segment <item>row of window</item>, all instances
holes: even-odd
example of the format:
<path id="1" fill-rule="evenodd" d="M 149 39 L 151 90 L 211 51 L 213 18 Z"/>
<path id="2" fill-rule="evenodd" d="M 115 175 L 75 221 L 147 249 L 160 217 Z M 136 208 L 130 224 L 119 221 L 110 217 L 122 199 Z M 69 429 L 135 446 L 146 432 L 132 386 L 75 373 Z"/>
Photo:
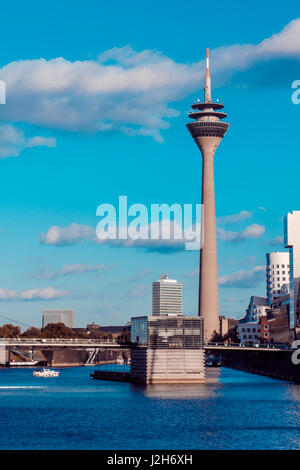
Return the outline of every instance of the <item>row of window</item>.
<path id="1" fill-rule="evenodd" d="M 288 263 L 287 265 L 283 264 L 282 263 L 281 268 L 285 268 L 285 267 L 289 268 L 290 265 Z M 280 268 L 280 266 L 278 263 L 275 267 L 275 265 L 270 266 L 273 268 Z"/>

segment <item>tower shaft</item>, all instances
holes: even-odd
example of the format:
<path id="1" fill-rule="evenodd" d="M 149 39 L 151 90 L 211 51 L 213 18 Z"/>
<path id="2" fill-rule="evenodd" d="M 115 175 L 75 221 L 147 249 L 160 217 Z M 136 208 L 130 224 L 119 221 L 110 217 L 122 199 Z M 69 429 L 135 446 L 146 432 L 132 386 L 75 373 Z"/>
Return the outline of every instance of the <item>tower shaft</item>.
<path id="1" fill-rule="evenodd" d="M 199 286 L 198 315 L 204 317 L 204 335 L 206 339 L 210 339 L 214 332 L 219 330 L 218 282 L 217 261 L 216 230 L 215 201 L 214 178 L 214 148 L 217 146 L 215 137 L 207 138 L 198 139 L 198 144 L 202 154 L 202 209 L 203 213 L 202 220 L 202 235 L 203 245 L 200 250 Z M 211 142 L 203 142 L 204 139 Z M 200 144 L 200 140 L 202 141 L 202 145 Z"/>

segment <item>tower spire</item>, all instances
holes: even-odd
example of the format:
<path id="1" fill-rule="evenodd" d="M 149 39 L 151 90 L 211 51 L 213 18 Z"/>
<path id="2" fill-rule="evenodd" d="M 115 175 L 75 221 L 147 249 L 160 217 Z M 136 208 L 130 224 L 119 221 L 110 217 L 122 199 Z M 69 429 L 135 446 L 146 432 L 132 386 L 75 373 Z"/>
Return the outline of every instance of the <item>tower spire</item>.
<path id="1" fill-rule="evenodd" d="M 211 81 L 209 69 L 209 48 L 206 48 L 206 70 L 205 85 L 204 89 L 205 91 L 205 103 L 208 103 L 212 102 L 211 93 Z"/>

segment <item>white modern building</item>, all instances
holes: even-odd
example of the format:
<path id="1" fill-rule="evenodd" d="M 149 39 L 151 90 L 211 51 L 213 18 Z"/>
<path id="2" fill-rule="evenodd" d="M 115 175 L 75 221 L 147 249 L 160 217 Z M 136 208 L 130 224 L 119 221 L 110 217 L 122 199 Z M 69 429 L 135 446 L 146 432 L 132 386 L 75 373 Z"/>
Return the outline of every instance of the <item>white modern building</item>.
<path id="1" fill-rule="evenodd" d="M 289 291 L 289 286 L 290 256 L 289 252 L 282 252 L 277 251 L 266 254 L 266 277 L 267 297 L 267 301 L 268 305 L 271 305 L 274 299 L 283 295 L 287 295 Z"/>
<path id="2" fill-rule="evenodd" d="M 159 315 L 182 315 L 182 284 L 177 282 L 177 280 L 169 279 L 167 274 L 160 277 L 158 281 L 152 283 L 152 315 L 156 316 Z"/>
<path id="3" fill-rule="evenodd" d="M 300 211 L 292 211 L 287 214 L 284 219 L 284 241 L 285 247 L 289 249 L 290 261 L 290 306 L 289 310 L 290 322 L 290 328 L 293 329 L 298 326 L 299 328 L 300 320 L 300 294 L 299 290 L 300 274 Z"/>
<path id="4" fill-rule="evenodd" d="M 65 325 L 66 326 L 70 328 L 74 328 L 74 310 L 70 309 L 58 309 L 54 310 L 44 310 L 42 316 L 42 327 L 44 327 L 49 324 L 52 323 L 64 323 Z"/>
<path id="5" fill-rule="evenodd" d="M 266 299 L 258 296 L 251 296 L 250 301 L 248 307 L 246 311 L 245 321 L 249 322 L 258 321 L 262 315 L 266 314 L 266 313 L 269 308 Z"/>

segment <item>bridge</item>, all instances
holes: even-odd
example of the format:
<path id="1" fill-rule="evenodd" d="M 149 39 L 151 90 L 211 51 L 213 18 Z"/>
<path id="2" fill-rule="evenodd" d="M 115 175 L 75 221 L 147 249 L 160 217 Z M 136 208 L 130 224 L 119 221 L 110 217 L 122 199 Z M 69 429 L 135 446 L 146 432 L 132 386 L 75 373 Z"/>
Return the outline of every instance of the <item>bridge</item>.
<path id="1" fill-rule="evenodd" d="M 0 343 L 0 366 L 22 365 L 22 361 L 28 365 L 36 364 L 59 367 L 86 365 L 122 361 L 128 362 L 132 345 L 128 344 L 120 344 L 113 339 L 99 339 L 31 338 L 11 338 L 7 339 L 1 338 Z M 205 351 L 221 356 L 221 361 L 223 366 L 281 379 L 290 380 L 300 383 L 300 364 L 295 364 L 292 360 L 292 354 L 296 351 L 286 344 L 250 345 L 215 343 L 204 343 Z"/>
<path id="2" fill-rule="evenodd" d="M 98 339 L 56 338 L 0 338 L 0 366 L 6 367 L 15 366 L 39 366 L 57 367 L 92 365 L 120 361 L 128 361 L 130 354 L 129 349 L 131 345 L 122 345 L 113 339 Z"/>
<path id="3" fill-rule="evenodd" d="M 45 339 L 40 339 L 10 338 L 0 338 L 0 346 L 8 346 L 15 347 L 19 346 L 32 347 L 61 347 L 76 348 L 80 347 L 84 348 L 97 347 L 115 348 L 126 347 L 126 345 L 121 345 L 113 339 L 98 339 L 67 339 L 63 338 Z"/>

